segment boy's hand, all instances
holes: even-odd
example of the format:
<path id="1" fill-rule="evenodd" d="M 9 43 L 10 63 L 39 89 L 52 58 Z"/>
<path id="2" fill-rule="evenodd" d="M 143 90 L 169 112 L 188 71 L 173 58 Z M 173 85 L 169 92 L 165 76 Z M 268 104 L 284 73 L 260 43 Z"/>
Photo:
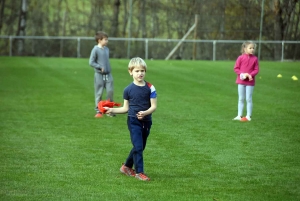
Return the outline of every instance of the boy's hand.
<path id="1" fill-rule="evenodd" d="M 104 68 L 97 68 L 97 70 L 98 70 L 102 73 L 104 73 Z"/>
<path id="2" fill-rule="evenodd" d="M 109 114 L 112 112 L 112 108 L 106 107 L 102 107 L 107 111 L 104 113 Z"/>
<path id="3" fill-rule="evenodd" d="M 144 116 L 144 111 L 141 111 L 137 113 L 137 117 L 140 121 L 141 120 L 143 119 L 145 115 Z"/>

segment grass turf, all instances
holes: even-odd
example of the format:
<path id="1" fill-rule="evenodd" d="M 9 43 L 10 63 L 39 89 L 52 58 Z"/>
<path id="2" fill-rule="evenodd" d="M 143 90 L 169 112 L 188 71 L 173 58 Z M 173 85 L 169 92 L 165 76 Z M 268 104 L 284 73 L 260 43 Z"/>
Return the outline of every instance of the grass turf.
<path id="1" fill-rule="evenodd" d="M 146 172 L 151 178 L 151 182 L 143 182 L 120 174 L 119 169 L 131 147 L 126 122 L 126 115 L 119 115 L 115 118 L 94 119 L 93 70 L 86 59 L 14 57 L 0 57 L 0 200 L 167 200 L 279 200 L 300 200 L 300 139 L 299 112 L 300 86 L 299 81 L 294 81 L 290 78 L 294 75 L 300 78 L 300 63 L 261 62 L 253 97 L 254 106 L 252 122 L 238 122 L 231 119 L 237 115 L 237 88 L 233 71 L 234 62 L 188 61 L 147 61 L 148 69 L 146 79 L 156 87 L 158 94 L 158 109 L 153 115 L 153 126 L 144 155 Z M 111 60 L 115 82 L 115 101 L 122 103 L 122 91 L 132 80 L 127 71 L 128 60 Z M 277 74 L 282 74 L 283 78 L 276 78 Z"/>

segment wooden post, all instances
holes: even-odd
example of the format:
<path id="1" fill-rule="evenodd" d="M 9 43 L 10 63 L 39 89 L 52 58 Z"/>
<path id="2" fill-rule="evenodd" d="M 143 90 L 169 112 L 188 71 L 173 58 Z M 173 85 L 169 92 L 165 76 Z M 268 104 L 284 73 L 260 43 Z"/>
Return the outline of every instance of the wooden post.
<path id="1" fill-rule="evenodd" d="M 195 28 L 198 20 L 195 20 L 195 22 L 192 26 L 188 31 L 179 42 L 173 49 L 165 59 L 165 60 L 169 60 L 171 57 L 176 51 L 184 41 Z M 195 19 L 199 17 L 196 14 Z M 196 44 L 194 44 L 194 48 L 196 48 Z M 195 36 L 193 37 L 196 37 L 196 33 Z M 193 56 L 194 58 L 194 55 Z"/>
<path id="2" fill-rule="evenodd" d="M 194 36 L 194 40 L 198 39 L 197 38 L 197 30 L 198 18 L 198 14 L 196 14 L 195 17 L 195 21 Z M 193 47 L 193 60 L 196 60 L 197 48 L 197 44 L 198 43 L 194 42 Z"/>
<path id="3" fill-rule="evenodd" d="M 170 58 L 180 46 L 189 34 L 191 33 L 195 26 L 195 23 L 184 36 L 179 42 L 173 49 L 165 59 L 165 60 L 169 60 Z"/>

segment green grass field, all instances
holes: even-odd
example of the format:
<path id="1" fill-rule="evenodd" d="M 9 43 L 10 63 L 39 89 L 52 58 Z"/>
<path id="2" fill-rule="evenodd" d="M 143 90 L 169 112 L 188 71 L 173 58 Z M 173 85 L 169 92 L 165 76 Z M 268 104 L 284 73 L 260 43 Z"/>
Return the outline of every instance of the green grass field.
<path id="1" fill-rule="evenodd" d="M 158 94 L 158 109 L 153 115 L 153 126 L 144 155 L 146 172 L 151 178 L 151 182 L 143 182 L 120 174 L 119 168 L 126 158 L 131 146 L 126 123 L 126 115 L 119 115 L 115 118 L 105 117 L 101 119 L 94 119 L 93 70 L 88 64 L 88 59 L 0 57 L 0 200 L 9 201 L 28 200 L 32 201 L 51 200 L 129 200 L 148 200 L 155 201 L 178 200 L 225 201 L 229 200 L 246 201 L 264 201 L 268 200 L 287 201 L 300 200 L 300 81 L 294 81 L 290 78 L 295 75 L 300 79 L 300 63 L 261 62 L 253 97 L 254 108 L 251 122 L 243 122 L 231 121 L 237 114 L 237 87 L 233 70 L 234 61 L 221 62 L 201 61 L 146 61 L 148 65 L 146 80 L 154 85 Z M 122 94 L 123 90 L 132 80 L 127 71 L 128 60 L 111 60 L 115 82 L 115 101 L 123 103 Z M 277 74 L 282 74 L 283 78 L 277 78 Z"/>

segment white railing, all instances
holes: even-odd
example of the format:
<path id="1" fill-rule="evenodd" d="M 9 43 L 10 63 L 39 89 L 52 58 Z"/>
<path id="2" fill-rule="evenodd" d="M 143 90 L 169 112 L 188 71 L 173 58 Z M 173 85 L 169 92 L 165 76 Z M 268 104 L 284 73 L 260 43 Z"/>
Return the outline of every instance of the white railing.
<path id="1" fill-rule="evenodd" d="M 117 38 L 109 37 L 110 45 L 109 44 L 110 49 L 115 49 L 115 52 L 127 52 L 117 58 L 126 58 L 130 53 L 135 51 L 139 54 L 143 54 L 144 58 L 147 59 L 151 58 L 156 59 L 154 55 L 156 55 L 157 59 L 163 59 L 167 57 L 171 51 L 182 39 L 169 39 L 147 38 Z M 79 58 L 88 56 L 92 46 L 95 42 L 93 37 L 77 37 L 55 36 L 0 36 L 0 48 L 3 50 L 0 55 L 11 56 L 18 56 L 16 48 L 12 41 L 16 40 L 32 41 L 30 43 L 33 49 L 42 43 L 38 43 L 35 41 L 44 41 L 44 43 L 49 40 L 53 40 L 50 44 L 55 40 L 58 45 L 55 47 L 51 47 L 56 53 L 59 52 L 56 56 L 64 56 L 63 52 L 64 52 L 67 46 L 64 42 L 69 41 L 76 42 L 76 55 L 72 56 Z M 241 45 L 244 41 L 242 40 L 192 40 L 186 39 L 182 45 L 187 47 L 185 51 L 181 51 L 181 53 L 189 56 L 193 54 L 191 46 L 197 43 L 199 49 L 201 50 L 196 59 L 206 60 L 230 60 L 236 57 Z M 260 45 L 269 45 L 268 52 L 272 55 L 276 47 L 281 49 L 280 59 L 275 59 L 281 61 L 290 60 L 293 58 L 285 58 L 285 51 L 290 45 L 294 45 L 298 51 L 297 58 L 299 61 L 300 49 L 300 41 L 253 41 Z M 138 42 L 142 47 L 134 47 L 127 44 L 131 43 L 135 43 Z M 270 56 L 263 56 L 263 60 L 275 60 Z M 123 48 L 119 47 L 119 44 L 115 44 L 118 40 L 124 43 Z M 163 53 L 155 52 L 155 49 L 161 48 Z M 84 49 L 81 47 L 87 43 L 91 44 Z M 226 51 L 229 56 L 224 58 L 223 56 Z M 49 44 L 44 44 L 45 48 L 49 48 Z M 151 43 L 153 47 L 149 48 L 149 43 Z M 149 49 L 152 49 L 150 57 Z M 159 46 L 164 43 L 164 47 Z M 36 52 L 36 50 L 30 50 L 32 52 Z M 207 56 L 203 59 L 205 53 Z M 129 45 L 132 49 L 128 49 Z M 221 47 L 218 49 L 218 44 Z M 116 45 L 111 45 L 112 43 Z M 231 53 L 233 57 L 230 56 Z"/>

